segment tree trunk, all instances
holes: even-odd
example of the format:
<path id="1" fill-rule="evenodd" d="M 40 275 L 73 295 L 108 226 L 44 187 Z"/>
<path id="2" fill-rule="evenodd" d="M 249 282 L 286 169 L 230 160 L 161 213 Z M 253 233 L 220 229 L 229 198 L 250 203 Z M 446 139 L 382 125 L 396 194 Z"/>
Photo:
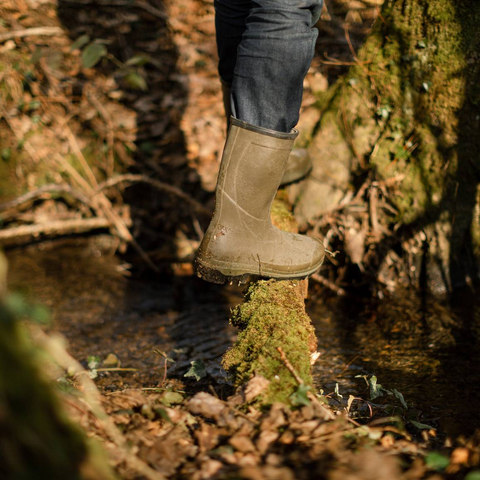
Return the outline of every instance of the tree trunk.
<path id="1" fill-rule="evenodd" d="M 394 0 L 386 2 L 372 32 L 356 57 L 356 65 L 322 97 L 323 113 L 309 149 L 314 161 L 313 176 L 290 194 L 297 199 L 295 214 L 300 223 L 319 224 L 326 234 L 328 221 L 338 221 L 341 228 L 334 229 L 347 254 L 352 250 L 348 234 L 366 230 L 366 252 L 361 261 L 350 259 L 391 286 L 400 278 L 428 283 L 438 291 L 447 291 L 479 282 L 478 261 L 480 254 L 479 190 L 480 170 L 480 56 L 480 4 L 473 0 Z M 359 194 L 351 201 L 349 190 Z M 362 184 L 368 187 L 359 191 Z"/>

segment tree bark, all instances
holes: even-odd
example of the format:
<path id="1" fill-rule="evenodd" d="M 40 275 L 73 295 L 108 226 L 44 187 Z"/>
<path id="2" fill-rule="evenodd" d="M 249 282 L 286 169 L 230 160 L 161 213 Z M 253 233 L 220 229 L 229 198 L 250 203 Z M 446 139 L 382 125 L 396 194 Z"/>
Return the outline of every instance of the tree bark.
<path id="1" fill-rule="evenodd" d="M 364 267 L 382 280 L 392 283 L 404 276 L 417 282 L 428 283 L 439 291 L 449 291 L 479 282 L 478 261 L 480 254 L 479 188 L 480 174 L 480 56 L 480 4 L 473 0 L 394 0 L 386 2 L 372 32 L 357 55 L 357 64 L 322 97 L 323 113 L 310 147 L 314 165 L 313 175 L 301 188 L 290 192 L 297 199 L 295 214 L 300 223 L 315 224 L 319 218 L 339 209 L 339 203 L 349 190 L 353 190 L 367 178 L 368 187 L 362 197 L 369 210 L 367 222 L 352 209 L 341 207 L 343 218 L 352 217 L 367 229 L 367 250 L 363 259 Z"/>

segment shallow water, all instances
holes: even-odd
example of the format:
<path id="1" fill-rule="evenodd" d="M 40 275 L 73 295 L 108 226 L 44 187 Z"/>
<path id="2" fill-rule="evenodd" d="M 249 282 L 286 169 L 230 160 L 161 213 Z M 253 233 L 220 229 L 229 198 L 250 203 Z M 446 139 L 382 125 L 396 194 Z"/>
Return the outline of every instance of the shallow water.
<path id="1" fill-rule="evenodd" d="M 47 305 L 52 311 L 52 323 L 47 329 L 62 332 L 68 339 L 70 352 L 85 365 L 88 356 L 95 355 L 103 359 L 112 352 L 121 360 L 121 367 L 136 368 L 136 372 L 101 373 L 99 384 L 105 389 L 153 387 L 160 383 L 164 374 L 164 359 L 153 350 L 166 351 L 176 362 L 169 364 L 168 377 L 183 375 L 193 360 L 204 359 L 209 374 L 221 385 L 227 381 L 220 365 L 220 357 L 235 339 L 236 330 L 228 324 L 229 309 L 242 301 L 242 289 L 232 286 L 224 287 L 205 283 L 192 276 L 142 279 L 132 278 L 103 237 L 104 242 L 69 241 L 65 243 L 42 244 L 8 252 L 10 289 L 23 291 L 29 298 Z M 369 398 L 365 380 L 356 376 L 375 374 L 385 389 L 396 389 L 404 395 L 412 419 L 437 427 L 441 436 L 469 434 L 479 427 L 478 410 L 480 403 L 480 357 L 475 326 L 480 322 L 479 307 L 470 298 L 462 302 L 462 310 L 455 312 L 437 302 L 421 300 L 409 292 L 403 292 L 396 301 L 385 299 L 379 302 L 359 296 L 346 299 L 333 298 L 311 285 L 307 308 L 317 331 L 320 358 L 314 368 L 316 384 L 327 394 L 334 392 L 337 383 L 345 402 L 349 395 Z M 391 399 L 385 396 L 371 402 L 374 413 L 387 413 Z M 368 412 L 363 401 L 363 413 Z"/>

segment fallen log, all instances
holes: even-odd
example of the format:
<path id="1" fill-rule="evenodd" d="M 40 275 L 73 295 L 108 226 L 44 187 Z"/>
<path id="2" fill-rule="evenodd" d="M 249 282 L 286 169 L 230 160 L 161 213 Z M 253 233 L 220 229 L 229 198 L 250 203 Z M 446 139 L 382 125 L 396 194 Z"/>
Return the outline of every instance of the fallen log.
<path id="1" fill-rule="evenodd" d="M 94 217 L 92 218 L 85 218 L 57 221 L 53 221 L 40 224 L 26 225 L 0 230 L 0 246 L 11 246 L 20 245 L 44 238 L 84 233 L 96 230 L 110 228 L 111 224 L 107 218 Z"/>
<path id="2" fill-rule="evenodd" d="M 3 480 L 46 478 L 53 480 L 73 479 L 82 480 L 111 480 L 115 478 L 107 462 L 106 456 L 97 444 L 93 444 L 79 427 L 68 418 L 65 407 L 51 381 L 46 378 L 45 373 L 51 369 L 46 363 L 45 351 L 33 344 L 27 333 L 25 325 L 19 320 L 28 314 L 28 304 L 17 298 L 13 302 L 9 300 L 6 287 L 6 261 L 0 251 L 0 412 L 0 442 L 2 453 L 0 475 Z"/>

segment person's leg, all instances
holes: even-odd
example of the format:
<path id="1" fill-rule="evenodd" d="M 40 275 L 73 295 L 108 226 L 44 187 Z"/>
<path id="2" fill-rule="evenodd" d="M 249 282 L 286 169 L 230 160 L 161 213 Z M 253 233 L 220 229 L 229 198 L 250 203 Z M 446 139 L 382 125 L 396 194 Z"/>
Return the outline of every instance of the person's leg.
<path id="1" fill-rule="evenodd" d="M 297 124 L 303 91 L 303 82 L 313 57 L 315 43 L 318 33 L 314 26 L 321 12 L 322 0 L 256 0 L 251 2 L 250 12 L 246 20 L 246 27 L 238 47 L 232 85 L 232 98 L 233 116 L 250 124 L 282 132 L 288 132 Z M 228 0 L 229 4 L 245 4 L 243 0 Z M 217 0 L 218 4 L 227 0 Z"/>
<path id="2" fill-rule="evenodd" d="M 237 50 L 246 27 L 246 20 L 250 12 L 252 5 L 252 0 L 214 0 L 215 12 L 215 20 L 217 47 L 219 59 L 218 70 L 221 81 L 228 86 L 231 86 L 233 79 L 234 71 L 237 59 Z"/>
<path id="3" fill-rule="evenodd" d="M 318 0 L 255 0 L 252 4 L 238 48 L 233 78 L 233 113 L 217 181 L 215 212 L 199 248 L 195 261 L 195 274 L 208 281 L 219 283 L 230 280 L 241 280 L 250 275 L 282 279 L 306 277 L 319 269 L 324 259 L 324 248 L 321 242 L 306 236 L 284 232 L 273 226 L 270 216 L 271 206 L 280 183 L 297 133 L 293 128 L 297 122 L 302 95 L 303 80 L 311 61 L 316 37 L 313 27 L 320 4 Z M 245 4 L 244 0 L 217 0 L 217 19 L 220 5 Z M 220 72 L 224 81 L 229 81 L 228 70 Z M 232 29 L 232 39 L 241 30 L 236 31 Z"/>

